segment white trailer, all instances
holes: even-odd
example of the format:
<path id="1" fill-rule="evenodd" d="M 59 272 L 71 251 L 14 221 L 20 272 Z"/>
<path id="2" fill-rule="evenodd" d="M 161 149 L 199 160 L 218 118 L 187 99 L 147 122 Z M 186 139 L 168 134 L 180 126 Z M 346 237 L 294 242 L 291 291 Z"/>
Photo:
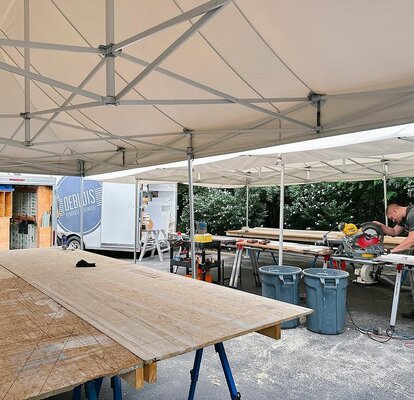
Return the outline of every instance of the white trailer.
<path id="1" fill-rule="evenodd" d="M 83 229 L 83 243 L 85 249 L 127 251 L 134 251 L 135 203 L 135 184 L 112 183 L 89 180 L 85 179 L 82 199 L 84 208 Z M 175 231 L 176 223 L 177 197 L 177 186 L 173 184 L 149 184 L 141 193 L 139 204 L 141 204 L 142 212 L 141 228 L 163 229 L 166 233 Z M 59 212 L 57 223 L 58 239 L 60 243 L 62 234 L 66 235 L 68 246 L 76 248 L 80 246 L 80 177 L 63 177 L 57 183 L 57 200 Z"/>

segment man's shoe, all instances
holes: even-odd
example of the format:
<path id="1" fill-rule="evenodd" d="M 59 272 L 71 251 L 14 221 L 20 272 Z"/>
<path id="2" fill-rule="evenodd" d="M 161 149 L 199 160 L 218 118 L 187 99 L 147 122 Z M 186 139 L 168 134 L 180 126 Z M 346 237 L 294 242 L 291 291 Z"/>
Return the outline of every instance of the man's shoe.
<path id="1" fill-rule="evenodd" d="M 414 319 L 414 310 L 413 308 L 410 312 L 404 313 L 401 314 L 403 318 L 407 318 Z"/>

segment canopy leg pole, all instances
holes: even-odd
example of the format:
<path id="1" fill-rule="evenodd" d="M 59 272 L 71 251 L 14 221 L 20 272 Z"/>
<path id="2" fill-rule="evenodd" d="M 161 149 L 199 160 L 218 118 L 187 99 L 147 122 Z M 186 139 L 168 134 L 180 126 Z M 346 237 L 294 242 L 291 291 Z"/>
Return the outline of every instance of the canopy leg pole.
<path id="1" fill-rule="evenodd" d="M 249 184 L 247 181 L 246 186 L 246 226 L 248 229 L 249 225 Z"/>
<path id="2" fill-rule="evenodd" d="M 30 85 L 31 79 L 27 76 L 25 76 L 24 81 L 24 93 L 25 111 L 23 115 L 24 120 L 25 134 L 25 139 L 24 143 L 26 146 L 30 146 L 31 136 L 31 129 L 30 118 L 28 115 L 30 112 L 30 100 L 31 94 L 30 89 Z M 29 20 L 30 22 L 29 13 L 29 0 L 24 0 L 24 38 L 25 42 L 30 42 L 30 27 Z M 24 51 L 24 67 L 25 71 L 30 72 L 30 48 L 25 46 Z"/>
<path id="3" fill-rule="evenodd" d="M 383 181 L 384 199 L 384 205 L 385 221 L 385 225 L 389 226 L 388 225 L 388 221 L 387 210 L 388 205 L 387 198 L 387 179 L 385 173 L 383 176 Z"/>
<path id="4" fill-rule="evenodd" d="M 188 172 L 189 194 L 189 203 L 190 225 L 190 237 L 191 259 L 192 277 L 197 280 L 197 274 L 195 258 L 195 253 L 194 230 L 195 232 L 194 223 L 194 207 L 193 184 L 193 174 L 192 176 L 193 168 L 192 163 L 194 158 L 192 144 L 192 132 L 185 132 L 188 140 L 187 154 L 188 162 Z"/>
<path id="5" fill-rule="evenodd" d="M 140 248 L 140 230 L 141 226 L 140 222 L 141 218 L 141 208 L 140 197 L 139 182 L 138 178 L 135 178 L 135 193 L 134 216 L 134 264 L 136 264 L 137 258 L 138 245 Z"/>
<path id="6" fill-rule="evenodd" d="M 84 240 L 83 242 L 84 236 L 84 201 L 83 197 L 84 187 L 84 161 L 80 159 L 80 198 L 79 202 L 80 212 L 80 249 L 84 251 Z"/>
<path id="7" fill-rule="evenodd" d="M 105 20 L 106 40 L 107 52 L 105 56 L 106 60 L 106 95 L 110 98 L 115 98 L 115 54 L 111 51 L 111 47 L 115 40 L 114 39 L 114 0 L 105 0 Z"/>
<path id="8" fill-rule="evenodd" d="M 283 265 L 283 240 L 284 218 L 284 177 L 285 167 L 283 162 L 281 158 L 280 161 L 281 168 L 280 183 L 280 208 L 279 229 L 279 265 Z"/>

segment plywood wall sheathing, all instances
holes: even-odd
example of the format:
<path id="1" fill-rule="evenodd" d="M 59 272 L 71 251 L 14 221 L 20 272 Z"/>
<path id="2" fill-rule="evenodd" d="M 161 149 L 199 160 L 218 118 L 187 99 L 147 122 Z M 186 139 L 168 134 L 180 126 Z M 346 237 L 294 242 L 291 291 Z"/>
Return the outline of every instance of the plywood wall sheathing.
<path id="1" fill-rule="evenodd" d="M 51 225 L 47 226 L 42 226 L 42 219 L 44 214 L 47 213 L 50 217 L 52 208 L 53 196 L 53 190 L 51 186 L 37 186 L 37 205 L 36 214 L 37 230 L 36 245 L 41 248 L 46 247 L 50 247 L 52 242 L 52 229 Z"/>
<path id="2" fill-rule="evenodd" d="M 11 217 L 12 215 L 12 200 L 13 192 L 5 192 L 5 216 L 7 217 Z"/>
<path id="3" fill-rule="evenodd" d="M 0 250 L 9 250 L 10 236 L 10 218 L 8 217 L 0 217 Z"/>
<path id="4" fill-rule="evenodd" d="M 4 191 L 0 191 L 0 217 L 4 217 L 5 215 L 5 193 Z"/>

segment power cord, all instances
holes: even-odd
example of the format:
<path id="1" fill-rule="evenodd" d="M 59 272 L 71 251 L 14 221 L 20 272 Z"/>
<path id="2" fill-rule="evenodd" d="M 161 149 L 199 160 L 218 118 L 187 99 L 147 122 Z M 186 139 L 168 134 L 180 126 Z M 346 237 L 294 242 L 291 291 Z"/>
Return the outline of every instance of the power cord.
<path id="1" fill-rule="evenodd" d="M 352 317 L 348 303 L 346 303 L 347 311 L 349 316 L 352 323 L 357 329 L 360 333 L 367 335 L 368 337 L 376 342 L 383 344 L 387 343 L 389 341 L 393 338 L 394 338 L 394 332 L 389 328 L 385 331 L 386 335 L 387 336 L 383 336 L 378 328 L 367 329 L 359 326 L 355 323 Z"/>

